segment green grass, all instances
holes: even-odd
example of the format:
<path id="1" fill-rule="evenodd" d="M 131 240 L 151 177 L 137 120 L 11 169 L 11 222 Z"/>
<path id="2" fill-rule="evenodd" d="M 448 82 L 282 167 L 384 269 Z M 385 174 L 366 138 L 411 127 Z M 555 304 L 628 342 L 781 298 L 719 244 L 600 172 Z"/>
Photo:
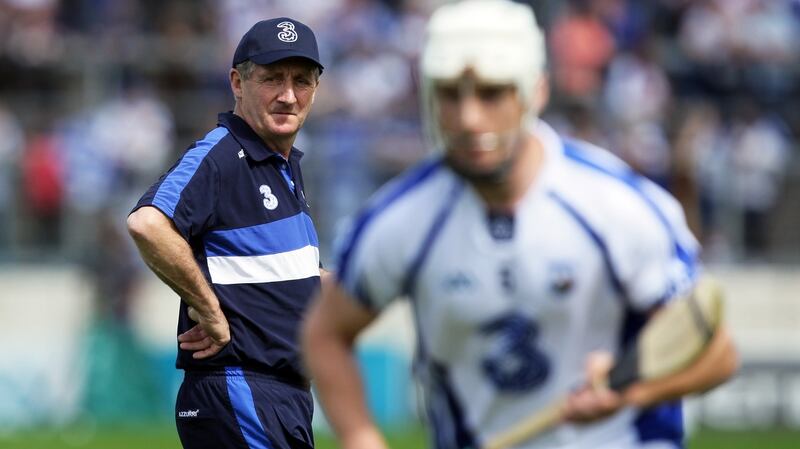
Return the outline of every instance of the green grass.
<path id="1" fill-rule="evenodd" d="M 692 437 L 687 449 L 795 449 L 800 448 L 800 430 L 777 429 L 753 431 L 723 431 L 704 429 Z"/>
<path id="2" fill-rule="evenodd" d="M 108 428 L 98 429 L 91 427 L 75 427 L 63 430 L 28 431 L 11 435 L 0 434 L 0 449 L 181 449 L 173 427 L 160 425 L 153 427 Z M 729 432 L 706 430 L 697 433 L 690 441 L 687 449 L 797 449 L 800 445 L 800 430 L 776 430 L 765 431 Z M 394 432 L 389 438 L 392 449 L 421 449 L 425 447 L 424 433 L 418 428 L 407 432 Z M 330 437 L 320 434 L 317 438 L 317 449 L 334 449 L 338 447 Z"/>

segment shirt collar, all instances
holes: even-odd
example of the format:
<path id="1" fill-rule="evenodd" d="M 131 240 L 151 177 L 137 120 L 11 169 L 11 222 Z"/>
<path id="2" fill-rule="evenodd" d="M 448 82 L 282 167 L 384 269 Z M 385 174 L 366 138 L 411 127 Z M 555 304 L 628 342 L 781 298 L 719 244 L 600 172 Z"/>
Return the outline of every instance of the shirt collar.
<path id="1" fill-rule="evenodd" d="M 263 161 L 272 158 L 279 158 L 279 160 L 284 160 L 280 154 L 267 147 L 260 138 L 244 119 L 236 115 L 232 112 L 219 113 L 218 118 L 218 124 L 227 128 L 237 142 L 241 145 L 248 157 L 256 161 Z M 303 152 L 292 147 L 289 157 L 290 160 L 298 160 L 303 157 Z"/>

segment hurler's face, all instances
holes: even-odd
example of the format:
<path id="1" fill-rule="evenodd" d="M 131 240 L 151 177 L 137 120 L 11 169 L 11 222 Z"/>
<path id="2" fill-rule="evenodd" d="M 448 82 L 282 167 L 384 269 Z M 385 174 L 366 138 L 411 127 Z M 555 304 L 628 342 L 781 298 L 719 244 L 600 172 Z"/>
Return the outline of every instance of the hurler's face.
<path id="1" fill-rule="evenodd" d="M 482 81 L 470 72 L 466 72 L 457 80 L 439 81 L 434 82 L 434 96 L 436 116 L 445 147 L 445 157 L 450 166 L 466 178 L 478 180 L 495 178 L 503 172 L 512 161 L 522 130 L 522 123 L 526 110 L 513 84 L 499 84 Z"/>

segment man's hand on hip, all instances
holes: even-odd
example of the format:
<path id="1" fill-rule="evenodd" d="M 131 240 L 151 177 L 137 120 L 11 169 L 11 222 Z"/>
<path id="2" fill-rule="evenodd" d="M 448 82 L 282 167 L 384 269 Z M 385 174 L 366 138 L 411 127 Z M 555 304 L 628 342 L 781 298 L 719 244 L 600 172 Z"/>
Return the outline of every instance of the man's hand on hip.
<path id="1" fill-rule="evenodd" d="M 198 324 L 178 336 L 178 341 L 182 350 L 194 351 L 193 356 L 194 359 L 201 359 L 210 357 L 218 353 L 230 340 L 230 330 L 227 320 L 221 311 L 211 317 L 203 317 L 193 308 L 189 306 L 188 313 L 190 318 Z"/>

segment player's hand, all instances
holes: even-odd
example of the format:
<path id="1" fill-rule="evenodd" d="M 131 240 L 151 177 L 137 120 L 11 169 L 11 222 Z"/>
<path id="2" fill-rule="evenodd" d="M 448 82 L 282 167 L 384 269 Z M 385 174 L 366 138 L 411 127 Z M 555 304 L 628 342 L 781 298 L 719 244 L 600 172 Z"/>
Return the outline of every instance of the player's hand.
<path id="1" fill-rule="evenodd" d="M 377 428 L 371 426 L 360 429 L 347 435 L 340 436 L 343 449 L 389 449 L 387 444 L 382 435 Z"/>
<path id="2" fill-rule="evenodd" d="M 188 311 L 189 317 L 198 324 L 178 336 L 178 341 L 182 350 L 194 351 L 193 356 L 194 359 L 202 359 L 210 357 L 221 351 L 223 347 L 230 342 L 230 332 L 229 325 L 226 318 L 221 312 L 211 317 L 206 317 L 202 316 L 193 308 L 189 306 Z"/>
<path id="3" fill-rule="evenodd" d="M 606 378 L 613 364 L 613 359 L 610 353 L 602 352 L 596 352 L 589 355 L 587 362 L 586 371 L 588 383 L 569 395 L 562 410 L 563 420 L 578 423 L 589 423 L 609 416 L 615 413 L 625 405 L 624 398 L 618 393 L 608 388 Z"/>

